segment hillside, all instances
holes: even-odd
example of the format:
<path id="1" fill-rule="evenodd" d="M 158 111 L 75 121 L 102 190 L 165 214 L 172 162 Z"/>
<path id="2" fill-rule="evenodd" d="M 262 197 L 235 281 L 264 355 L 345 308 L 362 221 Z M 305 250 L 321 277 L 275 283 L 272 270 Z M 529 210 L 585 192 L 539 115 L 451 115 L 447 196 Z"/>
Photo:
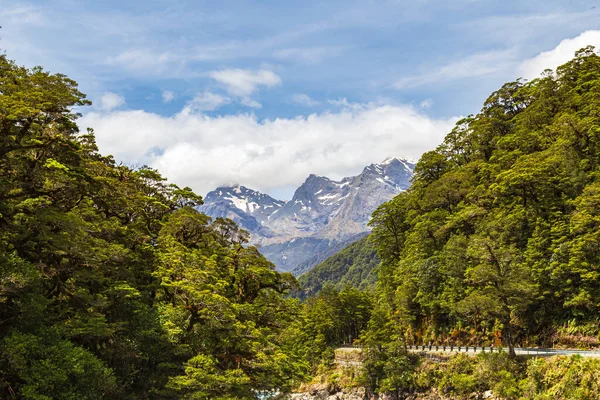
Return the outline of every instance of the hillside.
<path id="1" fill-rule="evenodd" d="M 309 271 L 299 276 L 298 281 L 302 288 L 300 297 L 305 298 L 313 295 L 319 292 L 324 285 L 329 284 L 334 286 L 337 290 L 341 290 L 344 286 L 349 285 L 364 290 L 373 289 L 377 280 L 377 273 L 376 268 L 379 262 L 376 252 L 376 248 L 369 239 L 369 236 L 365 236 L 317 265 Z"/>
<path id="2" fill-rule="evenodd" d="M 507 83 L 489 96 L 479 114 L 460 120 L 438 148 L 423 155 L 416 166 L 413 187 L 376 209 L 372 220 L 373 236 L 381 261 L 377 289 L 380 301 L 375 313 L 390 323 L 382 324 L 368 335 L 380 338 L 397 334 L 409 343 L 458 343 L 471 344 L 496 343 L 511 349 L 516 343 L 533 346 L 599 346 L 600 322 L 600 217 L 600 58 L 591 47 L 580 50 L 572 61 L 530 82 L 518 81 Z M 392 329 L 386 334 L 376 329 Z"/>

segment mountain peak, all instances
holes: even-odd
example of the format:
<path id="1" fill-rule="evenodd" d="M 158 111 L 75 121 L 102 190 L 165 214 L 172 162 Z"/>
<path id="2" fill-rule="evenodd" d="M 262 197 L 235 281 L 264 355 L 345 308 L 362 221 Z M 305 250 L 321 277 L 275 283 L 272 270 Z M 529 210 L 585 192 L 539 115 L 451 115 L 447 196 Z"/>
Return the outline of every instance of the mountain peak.
<path id="1" fill-rule="evenodd" d="M 369 230 L 367 224 L 373 211 L 381 204 L 409 187 L 413 172 L 414 164 L 398 157 L 387 157 L 383 162 L 370 164 L 358 175 L 336 180 L 314 174 L 310 174 L 296 190 L 291 201 L 285 202 L 276 200 L 267 195 L 237 184 L 229 187 L 221 187 L 207 195 L 202 211 L 213 217 L 224 216 L 233 219 L 251 233 L 251 244 L 261 244 L 261 252 L 282 269 L 290 270 L 296 265 L 353 237 L 364 234 Z"/>
<path id="2" fill-rule="evenodd" d="M 328 177 L 316 175 L 317 174 L 310 174 L 306 179 L 304 183 L 305 184 L 316 181 L 330 181 L 330 179 Z"/>
<path id="3" fill-rule="evenodd" d="M 395 161 L 401 161 L 398 158 L 394 157 L 387 157 L 387 158 L 383 160 L 380 164 L 381 165 L 386 165 L 390 164 Z"/>
<path id="4" fill-rule="evenodd" d="M 242 185 L 238 184 L 231 184 L 233 185 L 221 186 L 217 187 L 215 191 L 222 191 L 238 193 L 238 194 L 244 192 L 249 191 L 253 191 L 252 189 L 248 189 L 248 188 Z"/>
<path id="5" fill-rule="evenodd" d="M 241 225 L 246 229 L 252 230 L 248 224 L 244 225 L 243 221 L 251 220 L 255 219 L 261 223 L 285 204 L 283 201 L 277 200 L 266 194 L 254 190 L 238 184 L 230 186 L 222 186 L 208 193 L 204 200 L 204 205 L 199 208 L 202 211 L 213 217 L 226 217 L 232 219 Z"/>

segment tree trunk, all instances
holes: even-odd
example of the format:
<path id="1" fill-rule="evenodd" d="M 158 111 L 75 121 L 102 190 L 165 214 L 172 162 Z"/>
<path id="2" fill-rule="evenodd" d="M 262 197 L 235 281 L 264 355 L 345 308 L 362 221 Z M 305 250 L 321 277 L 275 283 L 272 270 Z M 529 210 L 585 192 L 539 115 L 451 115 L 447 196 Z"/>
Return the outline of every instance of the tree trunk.
<path id="1" fill-rule="evenodd" d="M 511 327 L 510 321 L 505 322 L 506 330 L 507 336 L 506 334 L 507 343 L 509 350 L 509 357 L 511 358 L 515 358 L 516 356 L 513 340 L 512 325 Z"/>

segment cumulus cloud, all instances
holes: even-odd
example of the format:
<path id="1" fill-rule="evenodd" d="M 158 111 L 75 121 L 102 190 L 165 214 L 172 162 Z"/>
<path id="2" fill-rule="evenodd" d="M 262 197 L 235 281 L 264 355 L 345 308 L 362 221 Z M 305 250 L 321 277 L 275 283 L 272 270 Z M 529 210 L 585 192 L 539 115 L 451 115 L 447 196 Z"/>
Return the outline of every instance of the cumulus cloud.
<path id="1" fill-rule="evenodd" d="M 106 92 L 101 96 L 100 101 L 98 107 L 99 108 L 104 111 L 110 111 L 125 104 L 125 99 L 121 96 L 117 94 L 110 92 Z"/>
<path id="2" fill-rule="evenodd" d="M 344 109 L 355 110 L 359 110 L 361 109 L 365 106 L 359 103 L 353 103 L 348 101 L 346 97 L 341 97 L 343 98 L 335 99 L 329 99 L 328 98 L 327 103 L 335 107 L 338 107 Z"/>
<path id="3" fill-rule="evenodd" d="M 268 88 L 281 84 L 281 78 L 272 71 L 264 69 L 254 71 L 245 69 L 225 69 L 210 72 L 209 76 L 222 85 L 228 94 L 238 100 L 240 104 L 253 108 L 260 108 L 263 106 L 257 101 L 251 97 L 262 85 Z"/>
<path id="4" fill-rule="evenodd" d="M 166 103 L 168 103 L 174 100 L 175 98 L 175 93 L 172 91 L 167 90 L 163 90 L 161 94 L 163 102 Z"/>
<path id="5" fill-rule="evenodd" d="M 359 173 L 366 164 L 382 160 L 389 155 L 402 155 L 417 159 L 424 151 L 434 148 L 451 128 L 457 118 L 433 119 L 423 114 L 415 107 L 365 104 L 337 111 L 303 116 L 260 120 L 251 113 L 211 117 L 187 106 L 181 112 L 168 117 L 140 110 L 116 111 L 109 113 L 89 112 L 80 121 L 81 128 L 94 127 L 98 144 L 103 153 L 112 154 L 119 160 L 135 164 L 146 163 L 157 168 L 174 183 L 190 186 L 203 195 L 223 183 L 237 182 L 259 190 L 268 191 L 283 187 L 299 185 L 311 173 L 338 178 Z"/>
<path id="6" fill-rule="evenodd" d="M 546 69 L 554 69 L 572 59 L 576 51 L 589 45 L 595 46 L 597 50 L 600 49 L 600 30 L 590 30 L 582 33 L 576 37 L 562 40 L 554 49 L 541 53 L 535 57 L 527 60 L 522 63 L 519 68 L 519 72 L 522 77 L 529 79 L 536 78 Z"/>

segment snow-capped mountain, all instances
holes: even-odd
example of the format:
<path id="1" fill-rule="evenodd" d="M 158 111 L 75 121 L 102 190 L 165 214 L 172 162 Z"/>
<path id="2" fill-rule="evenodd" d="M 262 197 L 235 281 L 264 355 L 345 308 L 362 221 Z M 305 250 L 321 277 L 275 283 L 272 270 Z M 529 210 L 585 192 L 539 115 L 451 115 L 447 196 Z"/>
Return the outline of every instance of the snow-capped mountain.
<path id="1" fill-rule="evenodd" d="M 205 204 L 198 209 L 212 217 L 226 217 L 232 219 L 251 234 L 251 244 L 260 245 L 260 251 L 280 269 L 288 271 L 298 267 L 304 271 L 312 267 L 310 260 L 318 260 L 321 253 L 329 253 L 346 242 L 357 238 L 368 232 L 367 224 L 373 211 L 381 204 L 409 187 L 413 172 L 414 164 L 398 158 L 388 158 L 381 163 L 368 165 L 359 175 L 335 181 L 328 178 L 311 174 L 301 186 L 296 190 L 292 199 L 286 202 L 274 199 L 267 195 L 247 188 L 243 186 L 221 187 L 209 193 L 204 200 Z"/>
<path id="2" fill-rule="evenodd" d="M 266 194 L 258 192 L 239 185 L 229 187 L 220 187 L 215 190 L 208 193 L 204 200 L 204 205 L 198 207 L 200 211 L 214 218 L 221 217 L 231 219 L 244 229 L 250 232 L 254 243 L 259 243 L 256 239 L 273 237 L 274 233 L 267 227 L 263 223 L 268 220 L 272 214 L 278 212 L 285 203 L 284 201 L 277 200 Z"/>
<path id="3" fill-rule="evenodd" d="M 277 200 L 266 194 L 258 192 L 240 185 L 230 187 L 220 187 L 209 193 L 204 200 L 206 204 L 224 202 L 233 206 L 242 212 L 251 215 L 260 221 L 266 220 L 274 213 L 278 211 L 286 202 Z"/>

